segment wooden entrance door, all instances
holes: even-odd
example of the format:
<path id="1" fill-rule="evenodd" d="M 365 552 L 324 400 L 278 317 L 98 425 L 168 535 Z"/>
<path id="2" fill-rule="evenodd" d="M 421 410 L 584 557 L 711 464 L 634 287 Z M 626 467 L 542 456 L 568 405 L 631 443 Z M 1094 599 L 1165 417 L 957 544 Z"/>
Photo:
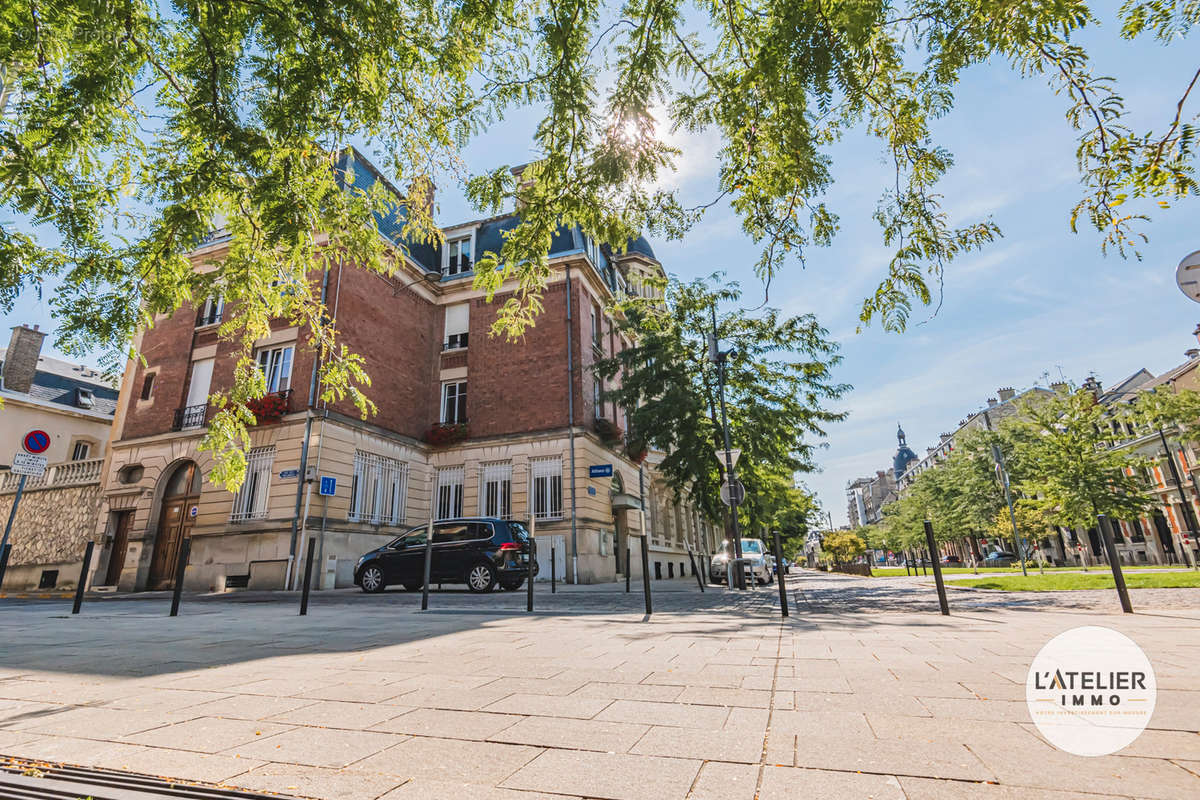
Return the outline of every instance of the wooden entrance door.
<path id="1" fill-rule="evenodd" d="M 150 590 L 174 588 L 174 572 L 180 546 L 184 538 L 190 536 L 193 520 L 190 510 L 199 501 L 200 473 L 195 464 L 189 462 L 181 465 L 172 473 L 165 488 L 147 585 Z"/>
<path id="2" fill-rule="evenodd" d="M 120 575 L 125 563 L 129 532 L 134 512 L 130 511 L 116 512 L 114 522 L 114 532 L 104 585 L 113 587 L 119 583 Z"/>

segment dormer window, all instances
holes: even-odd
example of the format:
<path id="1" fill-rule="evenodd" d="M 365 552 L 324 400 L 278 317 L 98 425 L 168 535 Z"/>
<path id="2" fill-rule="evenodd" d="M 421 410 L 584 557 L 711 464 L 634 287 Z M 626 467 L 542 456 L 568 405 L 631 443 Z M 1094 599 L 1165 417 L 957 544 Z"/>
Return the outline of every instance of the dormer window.
<path id="1" fill-rule="evenodd" d="M 90 409 L 94 407 L 94 393 L 92 389 L 77 388 L 75 402 L 78 408 Z"/>
<path id="2" fill-rule="evenodd" d="M 448 240 L 447 245 L 448 259 L 443 270 L 444 275 L 451 276 L 471 272 L 473 267 L 472 254 L 472 241 L 470 236 Z"/>

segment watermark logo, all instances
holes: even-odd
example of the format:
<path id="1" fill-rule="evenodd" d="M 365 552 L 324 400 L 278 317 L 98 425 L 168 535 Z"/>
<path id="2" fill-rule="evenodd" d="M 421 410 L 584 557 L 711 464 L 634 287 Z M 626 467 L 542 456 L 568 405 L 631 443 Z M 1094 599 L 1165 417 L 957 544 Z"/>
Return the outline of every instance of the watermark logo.
<path id="1" fill-rule="evenodd" d="M 1138 645 L 1120 632 L 1099 626 L 1086 626 L 1069 630 L 1055 637 L 1042 648 L 1031 665 L 1026 682 L 1026 697 L 1032 719 L 1043 736 L 1057 748 L 1079 756 L 1100 756 L 1116 752 L 1133 742 L 1147 726 L 1153 714 L 1156 698 L 1156 681 L 1150 661 Z"/>

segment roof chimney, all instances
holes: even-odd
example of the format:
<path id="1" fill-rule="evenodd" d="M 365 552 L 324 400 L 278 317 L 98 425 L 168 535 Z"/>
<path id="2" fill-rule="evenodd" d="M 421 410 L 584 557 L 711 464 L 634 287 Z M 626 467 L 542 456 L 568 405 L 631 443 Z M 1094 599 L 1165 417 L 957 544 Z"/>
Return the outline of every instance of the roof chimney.
<path id="1" fill-rule="evenodd" d="M 1051 383 L 1051 389 L 1055 392 L 1061 394 L 1066 394 L 1069 390 L 1069 383 L 1065 382 L 1057 382 Z"/>
<path id="2" fill-rule="evenodd" d="M 1005 387 L 998 389 L 999 402 L 1006 402 L 1015 396 L 1015 390 L 1011 387 Z"/>
<path id="3" fill-rule="evenodd" d="M 1192 348 L 1185 351 L 1185 356 L 1190 360 L 1197 359 L 1195 358 L 1200 357 L 1200 349 Z"/>
<path id="4" fill-rule="evenodd" d="M 989 398 L 987 401 L 987 405 L 990 407 L 995 407 L 998 403 L 998 402 L 996 398 Z"/>
<path id="5" fill-rule="evenodd" d="M 1083 381 L 1082 387 L 1090 392 L 1098 398 L 1100 396 L 1102 388 L 1100 382 L 1095 377 L 1091 375 Z"/>
<path id="6" fill-rule="evenodd" d="M 3 387 L 9 391 L 28 393 L 31 389 L 36 371 L 42 345 L 46 333 L 38 330 L 37 325 L 32 328 L 24 325 L 12 327 L 12 335 L 5 356 L 2 372 Z"/>

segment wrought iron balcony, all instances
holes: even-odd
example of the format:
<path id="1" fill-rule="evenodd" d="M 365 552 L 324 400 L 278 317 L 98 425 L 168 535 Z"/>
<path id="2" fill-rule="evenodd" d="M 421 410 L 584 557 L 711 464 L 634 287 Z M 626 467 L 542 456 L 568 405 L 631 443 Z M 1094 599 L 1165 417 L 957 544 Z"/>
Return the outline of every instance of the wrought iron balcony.
<path id="1" fill-rule="evenodd" d="M 172 430 L 177 431 L 198 428 L 204 426 L 207 409 L 207 403 L 180 408 L 175 411 L 174 419 Z"/>

